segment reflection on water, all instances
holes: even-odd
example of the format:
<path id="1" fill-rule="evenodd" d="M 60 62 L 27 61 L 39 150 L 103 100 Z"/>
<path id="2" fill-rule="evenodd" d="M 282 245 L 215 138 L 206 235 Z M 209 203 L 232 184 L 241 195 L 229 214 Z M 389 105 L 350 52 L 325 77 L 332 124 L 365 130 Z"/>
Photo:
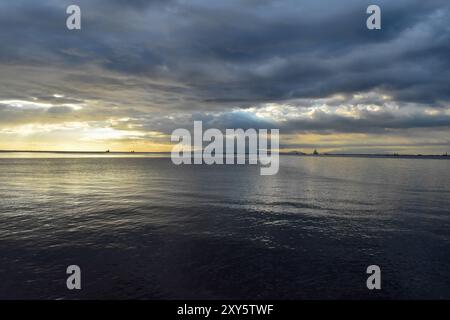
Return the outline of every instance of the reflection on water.
<path id="1" fill-rule="evenodd" d="M 174 166 L 168 158 L 138 157 L 0 159 L 0 298 L 261 298 L 284 299 L 317 298 L 450 298 L 450 258 L 448 253 L 450 248 L 450 161 L 440 160 L 282 157 L 278 176 L 260 176 L 258 166 Z M 70 263 L 82 267 L 83 291 L 69 292 L 65 286 L 65 269 Z M 381 265 L 383 291 L 375 292 L 367 290 L 365 268 L 371 264 Z"/>

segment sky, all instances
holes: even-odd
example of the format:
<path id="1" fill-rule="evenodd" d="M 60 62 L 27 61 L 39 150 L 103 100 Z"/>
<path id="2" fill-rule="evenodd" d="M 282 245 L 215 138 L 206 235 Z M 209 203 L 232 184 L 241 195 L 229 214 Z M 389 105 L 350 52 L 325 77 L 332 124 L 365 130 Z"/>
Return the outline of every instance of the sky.
<path id="1" fill-rule="evenodd" d="M 225 1 L 203 0 L 3 0 L 0 4 L 0 150 L 122 151 L 171 151 L 170 133 L 177 128 L 192 129 L 194 120 L 202 120 L 205 128 L 280 129 L 280 146 L 285 152 L 294 150 L 345 153 L 407 153 L 440 154 L 450 151 L 450 2 L 446 0 L 371 1 L 359 0 L 229 0 Z M 66 9 L 71 3 L 81 7 L 81 30 L 68 30 Z M 368 30 L 366 9 L 371 3 L 381 7 L 381 30 Z"/>

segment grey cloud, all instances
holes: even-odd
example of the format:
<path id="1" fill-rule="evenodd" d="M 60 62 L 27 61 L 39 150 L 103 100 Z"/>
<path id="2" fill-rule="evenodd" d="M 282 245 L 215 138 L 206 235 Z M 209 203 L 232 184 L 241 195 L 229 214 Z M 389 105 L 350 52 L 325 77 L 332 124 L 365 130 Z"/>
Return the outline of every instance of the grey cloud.
<path id="1" fill-rule="evenodd" d="M 289 132 L 302 130 L 347 132 L 382 131 L 392 128 L 449 127 L 448 117 L 383 113 L 356 120 L 334 115 L 316 114 L 314 119 L 281 123 L 267 123 L 243 113 L 229 113 L 231 108 L 257 107 L 269 102 L 281 102 L 294 99 L 319 99 L 339 94 L 346 99 L 329 102 L 354 104 L 352 95 L 361 92 L 375 92 L 388 95 L 399 105 L 407 103 L 444 108 L 450 105 L 450 6 L 447 0 L 421 1 L 417 0 L 381 1 L 383 27 L 382 31 L 368 31 L 365 26 L 367 1 L 348 0 L 344 1 L 207 1 L 77 0 L 82 9 L 82 31 L 70 32 L 65 27 L 65 8 L 74 1 L 45 0 L 41 1 L 19 0 L 0 3 L 0 37 L 7 45 L 0 46 L 0 71 L 8 76 L 1 79 L 0 99 L 34 98 L 55 103 L 71 103 L 70 99 L 99 102 L 94 106 L 75 114 L 83 119 L 128 116 L 145 129 L 169 132 L 171 128 L 190 124 L 186 120 L 202 119 L 210 126 L 264 127 L 279 126 Z M 362 103 L 382 105 L 379 96 L 368 96 Z M 170 120 L 167 116 L 179 114 L 191 115 L 182 119 Z M 64 94 L 66 102 L 51 97 L 56 93 Z M 8 110 L 8 116 L 20 117 L 16 111 Z M 47 113 L 61 113 L 62 109 L 53 109 Z M 219 117 L 209 115 L 222 112 Z"/>
<path id="2" fill-rule="evenodd" d="M 325 131 L 330 132 L 361 133 L 381 133 L 379 132 L 391 133 L 391 129 L 423 128 L 442 127 L 450 127 L 450 116 L 445 116 L 441 115 L 437 116 L 422 114 L 417 114 L 406 116 L 399 116 L 392 112 L 385 112 L 373 114 L 367 114 L 365 117 L 357 119 L 336 115 L 331 115 L 316 110 L 313 119 L 293 121 L 284 124 L 285 132 L 321 132 Z"/>

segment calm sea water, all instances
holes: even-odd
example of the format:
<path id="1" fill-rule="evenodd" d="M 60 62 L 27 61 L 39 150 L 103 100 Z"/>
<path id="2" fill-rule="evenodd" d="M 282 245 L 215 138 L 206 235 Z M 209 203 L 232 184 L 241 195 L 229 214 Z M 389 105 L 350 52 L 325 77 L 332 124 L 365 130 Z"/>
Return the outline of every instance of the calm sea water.
<path id="1" fill-rule="evenodd" d="M 168 158 L 98 158 L 0 159 L 0 298 L 15 298 L 186 299 L 190 298 L 249 299 L 420 298 L 450 298 L 450 161 L 442 160 L 301 157 L 283 155 L 278 176 L 260 176 L 258 166 L 174 166 Z M 366 289 L 366 267 L 372 264 L 380 265 L 382 272 L 382 291 L 374 292 Z M 66 290 L 66 267 L 72 263 L 82 268 L 82 291 Z"/>

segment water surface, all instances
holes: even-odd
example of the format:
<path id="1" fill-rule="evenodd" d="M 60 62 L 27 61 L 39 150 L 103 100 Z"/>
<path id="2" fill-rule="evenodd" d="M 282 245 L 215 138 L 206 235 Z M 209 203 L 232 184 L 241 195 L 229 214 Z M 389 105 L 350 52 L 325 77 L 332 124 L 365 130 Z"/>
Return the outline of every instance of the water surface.
<path id="1" fill-rule="evenodd" d="M 165 157 L 75 157 L 0 158 L 0 298 L 47 299 L 69 298 L 131 299 L 308 299 L 365 298 L 450 298 L 450 160 L 342 158 L 282 156 L 279 174 L 275 176 L 260 176 L 258 166 L 175 166 Z M 382 291 L 367 291 L 365 269 L 373 263 L 382 268 Z M 66 266 L 76 264 L 82 268 L 82 291 L 66 290 Z"/>

